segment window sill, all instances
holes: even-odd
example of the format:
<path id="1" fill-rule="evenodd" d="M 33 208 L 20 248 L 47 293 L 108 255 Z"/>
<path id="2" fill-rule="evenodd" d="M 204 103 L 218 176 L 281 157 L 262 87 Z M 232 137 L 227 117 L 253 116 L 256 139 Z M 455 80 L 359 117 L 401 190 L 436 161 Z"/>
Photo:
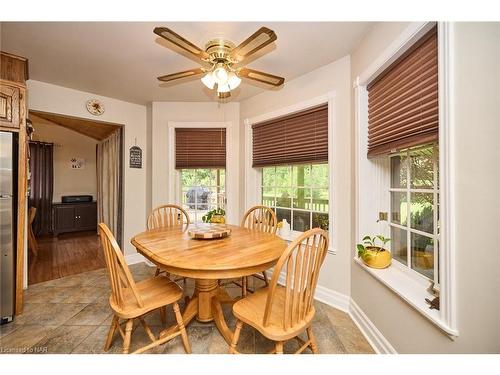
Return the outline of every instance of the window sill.
<path id="1" fill-rule="evenodd" d="M 293 241 L 305 232 L 290 230 L 288 234 L 284 235 L 280 233 L 281 231 L 282 230 L 278 229 L 277 235 L 281 238 L 289 243 Z M 334 248 L 329 247 L 327 251 L 329 254 L 334 255 L 336 254 L 336 250 L 332 249 Z"/>
<path id="2" fill-rule="evenodd" d="M 426 318 L 438 327 L 453 339 L 458 336 L 458 331 L 450 327 L 446 322 L 441 319 L 440 310 L 429 309 L 429 305 L 425 302 L 425 298 L 430 298 L 432 297 L 422 285 L 398 267 L 393 265 L 385 269 L 375 269 L 368 267 L 358 258 L 354 257 L 355 263 L 395 293 L 416 310 Z"/>

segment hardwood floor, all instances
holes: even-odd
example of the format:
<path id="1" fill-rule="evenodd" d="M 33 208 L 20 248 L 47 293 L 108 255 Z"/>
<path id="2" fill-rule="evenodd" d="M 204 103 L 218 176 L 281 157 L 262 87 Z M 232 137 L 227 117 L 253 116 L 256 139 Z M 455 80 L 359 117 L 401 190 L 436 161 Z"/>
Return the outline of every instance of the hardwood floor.
<path id="1" fill-rule="evenodd" d="M 105 267 L 104 255 L 101 249 L 98 237 L 95 231 L 85 232 L 62 234 L 57 237 L 43 237 L 37 238 L 39 248 L 37 256 L 29 255 L 28 264 L 28 281 L 29 285 L 98 269 Z"/>

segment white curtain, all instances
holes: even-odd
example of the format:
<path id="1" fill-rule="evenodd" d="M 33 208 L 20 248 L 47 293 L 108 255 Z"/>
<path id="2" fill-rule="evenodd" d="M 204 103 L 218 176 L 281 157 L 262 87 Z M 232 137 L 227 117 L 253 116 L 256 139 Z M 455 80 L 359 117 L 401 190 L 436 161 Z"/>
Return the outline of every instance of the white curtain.
<path id="1" fill-rule="evenodd" d="M 105 223 L 110 229 L 119 243 L 121 242 L 121 142 L 120 131 L 117 131 L 97 145 L 97 193 L 98 223 Z"/>

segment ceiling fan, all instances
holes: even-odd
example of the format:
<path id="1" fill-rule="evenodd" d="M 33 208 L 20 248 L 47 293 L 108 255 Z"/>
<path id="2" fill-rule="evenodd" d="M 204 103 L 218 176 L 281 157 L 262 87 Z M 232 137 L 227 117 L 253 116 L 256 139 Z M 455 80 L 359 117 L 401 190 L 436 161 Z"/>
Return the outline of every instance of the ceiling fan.
<path id="1" fill-rule="evenodd" d="M 273 86 L 278 87 L 284 83 L 284 78 L 248 68 L 244 66 L 254 54 L 277 39 L 276 33 L 268 28 L 262 27 L 248 38 L 237 46 L 231 41 L 220 38 L 208 41 L 203 50 L 168 28 L 164 27 L 155 27 L 154 33 L 172 43 L 198 59 L 201 67 L 158 77 L 161 82 L 169 82 L 188 77 L 203 75 L 201 82 L 210 89 L 216 89 L 219 100 L 229 98 L 231 90 L 235 89 L 241 82 L 241 78 L 248 79 Z"/>

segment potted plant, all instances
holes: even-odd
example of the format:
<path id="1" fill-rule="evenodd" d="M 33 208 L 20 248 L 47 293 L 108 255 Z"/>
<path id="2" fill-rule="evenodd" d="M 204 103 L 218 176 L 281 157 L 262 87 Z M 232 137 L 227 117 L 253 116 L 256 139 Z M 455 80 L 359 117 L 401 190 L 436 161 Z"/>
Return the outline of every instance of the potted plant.
<path id="1" fill-rule="evenodd" d="M 225 222 L 225 210 L 221 208 L 217 208 L 207 212 L 206 214 L 202 216 L 202 221 L 206 223 L 217 223 L 224 224 Z"/>
<path id="2" fill-rule="evenodd" d="M 366 265 L 370 267 L 379 269 L 386 268 L 391 264 L 391 253 L 383 247 L 390 241 L 390 238 L 387 238 L 381 235 L 377 235 L 373 237 L 366 236 L 362 239 L 363 243 L 361 244 L 357 244 L 358 256 Z M 376 242 L 380 242 L 381 244 L 379 247 Z"/>

